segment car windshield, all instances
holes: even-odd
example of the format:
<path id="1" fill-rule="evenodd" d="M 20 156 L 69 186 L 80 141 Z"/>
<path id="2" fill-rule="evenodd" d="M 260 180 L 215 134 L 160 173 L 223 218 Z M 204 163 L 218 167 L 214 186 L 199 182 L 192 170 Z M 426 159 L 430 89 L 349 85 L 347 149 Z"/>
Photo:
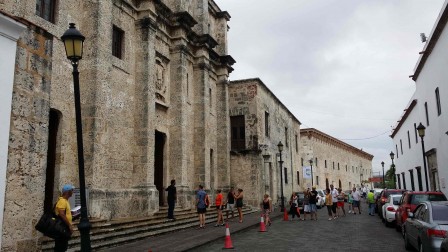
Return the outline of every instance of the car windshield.
<path id="1" fill-rule="evenodd" d="M 424 201 L 443 201 L 447 200 L 444 194 L 414 194 L 412 198 L 411 204 L 415 204 L 416 205 Z"/>
<path id="2" fill-rule="evenodd" d="M 433 210 L 433 220 L 436 221 L 444 221 L 442 222 L 448 221 L 448 205 L 433 205 L 432 212 Z"/>
<path id="3" fill-rule="evenodd" d="M 399 205 L 399 204 L 401 197 L 392 197 L 393 205 Z"/>

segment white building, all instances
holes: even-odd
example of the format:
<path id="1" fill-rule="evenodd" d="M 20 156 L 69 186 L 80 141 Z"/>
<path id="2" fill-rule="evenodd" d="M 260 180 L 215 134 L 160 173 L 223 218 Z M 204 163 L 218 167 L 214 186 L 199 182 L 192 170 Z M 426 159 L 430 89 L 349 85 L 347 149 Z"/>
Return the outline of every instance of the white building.
<path id="1" fill-rule="evenodd" d="M 448 173 L 448 74 L 446 70 L 448 66 L 448 47 L 448 31 L 446 27 L 448 16 L 447 1 L 445 1 L 442 10 L 424 47 L 414 70 L 414 74 L 410 76 L 415 81 L 416 87 L 415 92 L 391 136 L 395 147 L 395 157 L 397 188 L 420 191 L 425 190 L 440 190 L 448 195 L 447 183 Z M 422 149 L 422 143 L 416 129 L 421 122 L 426 129 L 424 139 L 424 153 Z M 424 156 L 426 160 L 428 187 L 426 185 L 426 179 L 424 165 Z"/>

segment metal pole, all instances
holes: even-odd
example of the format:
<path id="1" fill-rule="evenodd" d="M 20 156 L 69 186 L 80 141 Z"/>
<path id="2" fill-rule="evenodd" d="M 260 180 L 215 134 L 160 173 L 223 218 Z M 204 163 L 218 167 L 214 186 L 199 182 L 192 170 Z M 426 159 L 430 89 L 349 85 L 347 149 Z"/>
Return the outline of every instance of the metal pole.
<path id="1" fill-rule="evenodd" d="M 422 148 L 423 160 L 425 176 L 426 190 L 429 191 L 430 189 L 429 190 L 427 168 L 425 153 L 424 138 L 425 137 L 421 137 Z"/>
<path id="2" fill-rule="evenodd" d="M 83 147 L 82 126 L 81 115 L 80 92 L 79 81 L 78 62 L 72 62 L 73 68 L 74 89 L 75 101 L 75 110 L 76 124 L 78 155 L 79 175 L 80 193 L 81 205 L 80 222 L 78 226 L 81 238 L 81 251 L 84 252 L 91 251 L 90 232 L 91 225 L 90 225 L 87 214 L 85 187 L 84 159 Z"/>
<path id="3" fill-rule="evenodd" d="M 313 168 L 312 163 L 310 164 L 311 168 L 311 177 L 312 187 L 313 185 Z"/>
<path id="4" fill-rule="evenodd" d="M 282 158 L 282 154 L 280 151 L 280 162 L 279 160 L 280 166 L 280 175 L 281 179 L 280 183 L 281 187 L 281 211 L 283 212 L 285 211 L 284 206 L 284 198 L 283 187 L 283 183 L 282 166 L 282 162 L 283 164 Z"/>
<path id="5" fill-rule="evenodd" d="M 394 162 L 392 158 L 392 162 L 393 174 L 394 188 L 396 189 L 397 188 L 396 183 L 396 173 L 395 175 L 396 172 Z"/>
<path id="6" fill-rule="evenodd" d="M 384 166 L 384 164 L 382 164 L 382 168 L 383 174 L 382 173 L 383 184 L 383 188 L 386 188 L 385 181 Z"/>

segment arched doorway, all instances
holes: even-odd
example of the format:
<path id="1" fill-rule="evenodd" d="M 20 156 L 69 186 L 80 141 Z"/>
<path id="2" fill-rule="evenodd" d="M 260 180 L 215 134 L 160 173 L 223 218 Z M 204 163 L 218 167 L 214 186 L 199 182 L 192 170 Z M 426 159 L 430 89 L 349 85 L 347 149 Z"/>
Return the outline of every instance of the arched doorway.
<path id="1" fill-rule="evenodd" d="M 163 206 L 165 197 L 164 196 L 164 149 L 166 136 L 163 132 L 156 131 L 155 133 L 155 137 L 154 160 L 154 184 L 159 193 L 159 206 Z"/>
<path id="2" fill-rule="evenodd" d="M 57 138 L 59 126 L 60 118 L 60 112 L 56 110 L 51 109 L 49 115 L 49 124 L 48 139 L 47 162 L 46 174 L 45 187 L 44 208 L 44 212 L 51 212 L 53 209 L 53 194 L 54 190 L 56 158 L 57 144 Z"/>

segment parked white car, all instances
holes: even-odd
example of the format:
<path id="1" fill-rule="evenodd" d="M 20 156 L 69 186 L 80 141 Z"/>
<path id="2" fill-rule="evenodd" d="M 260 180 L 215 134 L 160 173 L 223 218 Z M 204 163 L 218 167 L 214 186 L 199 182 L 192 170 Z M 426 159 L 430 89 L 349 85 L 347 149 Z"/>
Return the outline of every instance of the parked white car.
<path id="1" fill-rule="evenodd" d="M 319 208 L 321 208 L 325 206 L 325 195 L 324 190 L 320 189 L 316 189 L 316 190 L 318 193 L 316 206 Z"/>
<path id="2" fill-rule="evenodd" d="M 388 196 L 388 197 L 385 204 L 383 205 L 382 209 L 382 213 L 384 217 L 383 221 L 387 227 L 392 226 L 395 222 L 395 215 L 397 208 L 398 210 L 400 200 L 402 196 L 401 194 L 392 195 L 392 194 Z"/>

